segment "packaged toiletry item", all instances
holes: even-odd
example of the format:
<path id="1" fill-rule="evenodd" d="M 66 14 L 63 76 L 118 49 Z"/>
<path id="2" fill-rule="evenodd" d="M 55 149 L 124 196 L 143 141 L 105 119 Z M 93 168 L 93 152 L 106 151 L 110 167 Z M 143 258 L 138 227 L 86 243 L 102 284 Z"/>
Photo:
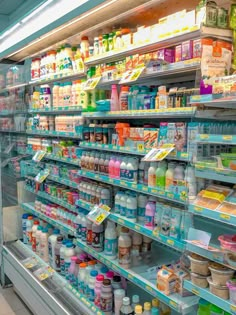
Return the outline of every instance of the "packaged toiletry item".
<path id="1" fill-rule="evenodd" d="M 176 289 L 177 277 L 172 269 L 168 268 L 164 266 L 158 271 L 157 276 L 157 288 L 161 291 L 165 293 L 163 294 L 169 295 L 176 292 Z"/>
<path id="2" fill-rule="evenodd" d="M 172 209 L 169 205 L 165 205 L 165 208 L 163 210 L 161 220 L 161 226 L 160 233 L 164 235 L 168 236 L 170 232 L 171 220 Z"/>
<path id="3" fill-rule="evenodd" d="M 180 233 L 181 215 L 181 210 L 174 208 L 172 208 L 171 217 L 170 232 L 169 236 L 178 239 L 180 238 Z"/>
<path id="4" fill-rule="evenodd" d="M 187 40 L 189 41 L 182 42 L 182 60 L 188 60 L 193 58 L 193 41 L 191 40 Z"/>
<path id="5" fill-rule="evenodd" d="M 175 124 L 175 128 L 174 143 L 177 151 L 182 152 L 186 152 L 187 150 L 187 136 L 186 123 L 180 122 L 176 123 Z"/>
<path id="6" fill-rule="evenodd" d="M 175 47 L 175 62 L 179 62 L 182 61 L 182 45 L 179 45 Z"/>
<path id="7" fill-rule="evenodd" d="M 118 237 L 115 224 L 114 222 L 108 220 L 107 223 L 107 225 L 105 231 L 105 239 L 104 250 L 104 254 L 108 256 L 111 259 L 115 259 L 117 255 L 118 247 Z"/>
<path id="8" fill-rule="evenodd" d="M 166 143 L 168 143 L 168 136 L 167 138 L 168 130 L 168 123 L 166 122 L 162 122 L 161 121 L 160 126 L 158 137 L 158 145 L 161 146 Z"/>
<path id="9" fill-rule="evenodd" d="M 130 267 L 131 259 L 131 247 L 132 243 L 131 238 L 129 235 L 129 229 L 125 227 L 123 227 L 122 226 L 121 231 L 118 241 L 119 262 L 119 263 L 123 268 L 127 269 Z"/>

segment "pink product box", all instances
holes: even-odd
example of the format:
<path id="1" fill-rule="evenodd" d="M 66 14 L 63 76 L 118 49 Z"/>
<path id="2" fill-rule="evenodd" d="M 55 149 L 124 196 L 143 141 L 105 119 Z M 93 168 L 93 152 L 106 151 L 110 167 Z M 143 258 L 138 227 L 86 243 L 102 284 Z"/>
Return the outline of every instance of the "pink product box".
<path id="1" fill-rule="evenodd" d="M 179 45 L 175 47 L 175 62 L 179 62 L 182 61 L 182 45 Z"/>
<path id="2" fill-rule="evenodd" d="M 202 43 L 201 39 L 195 39 L 197 40 L 193 40 L 193 58 L 199 58 L 201 57 Z"/>
<path id="3" fill-rule="evenodd" d="M 182 60 L 188 60 L 193 58 L 193 41 L 191 40 L 189 40 L 182 43 Z"/>
<path id="4" fill-rule="evenodd" d="M 175 62 L 175 51 L 174 49 L 164 48 L 165 49 L 161 49 L 157 51 L 157 55 L 158 59 L 163 60 L 167 62 L 171 63 Z"/>

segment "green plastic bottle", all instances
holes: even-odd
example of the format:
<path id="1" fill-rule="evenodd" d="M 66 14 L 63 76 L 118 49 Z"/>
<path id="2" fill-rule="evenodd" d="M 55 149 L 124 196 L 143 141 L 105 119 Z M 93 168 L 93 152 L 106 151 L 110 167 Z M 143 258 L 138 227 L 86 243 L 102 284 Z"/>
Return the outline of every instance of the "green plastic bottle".
<path id="1" fill-rule="evenodd" d="M 220 308 L 215 305 L 212 304 L 210 307 L 210 315 L 224 315 L 224 311 Z"/>
<path id="2" fill-rule="evenodd" d="M 167 170 L 166 166 L 166 162 L 165 161 L 161 161 L 160 163 L 159 161 L 158 167 L 156 171 L 156 184 L 157 188 L 161 189 L 162 190 L 166 189 L 165 188 L 165 175 Z"/>
<path id="3" fill-rule="evenodd" d="M 199 306 L 198 310 L 197 315 L 210 315 L 210 308 L 211 304 L 207 301 L 203 299 L 200 299 L 199 302 Z"/>

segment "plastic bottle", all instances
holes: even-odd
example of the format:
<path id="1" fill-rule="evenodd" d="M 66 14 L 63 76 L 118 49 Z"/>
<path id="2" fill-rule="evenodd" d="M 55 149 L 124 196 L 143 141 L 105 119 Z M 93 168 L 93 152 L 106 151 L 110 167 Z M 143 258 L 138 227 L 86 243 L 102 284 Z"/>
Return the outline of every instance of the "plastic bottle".
<path id="1" fill-rule="evenodd" d="M 23 238 L 23 242 L 24 244 L 28 244 L 27 240 L 26 227 L 27 220 L 29 215 L 27 214 L 23 214 L 22 217 L 22 226 Z"/>
<path id="2" fill-rule="evenodd" d="M 125 290 L 123 289 L 117 289 L 115 290 L 114 291 L 114 305 L 115 315 L 120 315 L 120 311 L 123 303 L 123 299 L 125 296 Z"/>
<path id="3" fill-rule="evenodd" d="M 195 168 L 191 166 L 188 166 L 185 171 L 185 181 L 187 185 L 188 191 L 188 198 L 191 200 L 195 199 L 197 194 L 197 183 L 195 175 Z"/>
<path id="4" fill-rule="evenodd" d="M 127 199 L 126 202 L 126 216 L 130 221 L 135 222 L 137 221 L 137 206 L 138 208 L 137 202 L 137 198 L 136 194 L 131 194 L 133 193 L 129 194 Z"/>
<path id="5" fill-rule="evenodd" d="M 84 286 L 84 296 L 85 294 L 88 298 L 89 292 L 89 281 L 90 273 L 93 269 L 93 266 L 91 265 L 87 265 L 87 266 L 85 270 Z"/>
<path id="6" fill-rule="evenodd" d="M 86 210 L 85 210 L 81 212 L 81 240 L 85 242 L 87 237 L 87 221 L 86 217 L 85 213 L 86 215 Z"/>
<path id="7" fill-rule="evenodd" d="M 151 311 L 151 315 L 159 315 L 160 313 L 158 309 L 156 308 L 152 308 Z"/>
<path id="8" fill-rule="evenodd" d="M 128 297 L 124 297 L 123 299 L 123 303 L 121 308 L 120 311 L 120 315 L 134 315 L 134 313 L 133 309 L 130 304 L 130 298 Z"/>
<path id="9" fill-rule="evenodd" d="M 165 189 L 166 191 L 170 191 L 170 188 L 173 184 L 174 177 L 174 173 L 175 163 L 168 163 L 168 170 L 166 171 L 165 178 Z"/>
<path id="10" fill-rule="evenodd" d="M 110 207 L 111 207 L 111 196 L 110 189 L 105 187 L 103 189 L 102 187 L 101 194 L 101 198 L 100 203 L 101 203 Z"/>
<path id="11" fill-rule="evenodd" d="M 62 243 L 62 245 L 60 249 L 60 271 L 62 276 L 65 276 L 65 253 L 66 245 L 68 242 L 68 240 L 63 240 Z"/>
<path id="12" fill-rule="evenodd" d="M 107 223 L 107 225 L 105 231 L 105 235 L 104 250 L 104 254 L 108 256 L 110 259 L 114 259 L 117 257 L 118 245 L 118 237 L 116 227 L 114 222 L 108 220 Z"/>
<path id="13" fill-rule="evenodd" d="M 143 236 L 142 252 L 145 253 L 150 253 L 151 251 L 151 249 L 152 239 L 144 235 Z"/>
<path id="14" fill-rule="evenodd" d="M 104 278 L 104 276 L 100 274 L 96 276 L 95 286 L 94 288 L 95 296 L 94 303 L 99 309 L 101 305 L 100 301 L 101 293 L 101 289 Z"/>
<path id="15" fill-rule="evenodd" d="M 156 187 L 156 174 L 157 166 L 158 166 L 156 162 L 151 162 L 150 166 L 148 170 L 148 186 L 151 187 Z"/>
<path id="16" fill-rule="evenodd" d="M 210 307 L 210 315 L 224 315 L 224 311 L 220 308 L 215 305 L 212 304 Z"/>
<path id="17" fill-rule="evenodd" d="M 116 159 L 113 155 L 110 159 L 109 164 L 109 176 L 110 178 L 114 178 L 115 176 L 115 167 Z"/>
<path id="18" fill-rule="evenodd" d="M 151 315 L 151 303 L 147 302 L 145 302 L 144 305 L 144 310 L 143 315 Z"/>
<path id="19" fill-rule="evenodd" d="M 131 305 L 134 310 L 135 310 L 135 308 L 138 304 L 139 306 L 140 300 L 140 299 L 138 295 L 133 295 L 132 298 L 132 304 Z"/>
<path id="20" fill-rule="evenodd" d="M 86 221 L 86 236 L 87 234 L 86 239 L 87 246 L 88 245 L 92 245 L 92 238 L 93 240 L 92 233 L 92 223 L 88 218 Z"/>
<path id="21" fill-rule="evenodd" d="M 113 111 L 118 111 L 120 110 L 119 101 L 117 89 L 117 86 L 116 85 L 112 85 L 111 88 L 112 88 L 111 95 L 111 101 L 110 110 Z"/>
<path id="22" fill-rule="evenodd" d="M 96 277 L 98 276 L 98 272 L 96 270 L 92 270 L 90 273 L 89 282 L 89 292 L 88 297 L 90 301 L 94 302 L 95 298 L 95 287 Z"/>
<path id="23" fill-rule="evenodd" d="M 79 265 L 78 282 L 78 289 L 80 293 L 84 293 L 85 289 L 85 284 L 84 284 L 86 273 L 86 269 L 87 265 L 84 261 L 84 263 L 80 263 Z"/>
<path id="24" fill-rule="evenodd" d="M 36 252 L 39 256 L 40 254 L 40 239 L 43 227 L 42 229 L 42 226 L 39 225 L 37 229 L 36 233 L 35 237 L 36 235 Z"/>
<path id="25" fill-rule="evenodd" d="M 137 183 L 138 177 L 138 163 L 136 159 L 132 158 L 128 158 L 128 161 L 126 166 L 127 172 L 126 180 L 134 183 Z"/>
<path id="26" fill-rule="evenodd" d="M 180 180 L 184 181 L 185 174 L 184 171 L 184 166 L 181 164 L 177 164 L 174 170 L 174 180 Z"/>
<path id="27" fill-rule="evenodd" d="M 210 315 L 210 306 L 211 304 L 207 301 L 203 300 L 205 299 L 200 298 L 199 303 L 198 312 L 197 310 L 197 315 Z"/>
<path id="28" fill-rule="evenodd" d="M 129 87 L 127 86 L 122 86 L 121 89 L 119 101 L 119 107 L 121 111 L 129 110 L 128 109 L 128 103 Z"/>
<path id="29" fill-rule="evenodd" d="M 132 242 L 131 238 L 129 234 L 129 229 L 125 227 L 123 227 L 122 226 L 121 231 L 118 241 L 119 262 L 119 263 L 123 268 L 127 269 L 130 267 L 131 263 L 131 248 Z"/>
<path id="30" fill-rule="evenodd" d="M 121 216 L 125 216 L 126 214 L 126 208 L 128 195 L 124 193 L 122 193 L 120 200 L 120 214 Z"/>
<path id="31" fill-rule="evenodd" d="M 121 159 L 122 158 L 118 157 L 115 162 L 114 167 L 114 178 L 120 179 L 120 171 Z"/>
<path id="32" fill-rule="evenodd" d="M 147 196 L 140 194 L 138 197 L 138 206 L 137 215 L 137 219 L 139 223 L 144 224 L 145 220 L 145 213 L 147 201 Z"/>
<path id="33" fill-rule="evenodd" d="M 32 232 L 33 220 L 33 216 L 28 216 L 26 223 L 26 231 L 27 243 L 25 244 L 32 244 Z"/>
<path id="34" fill-rule="evenodd" d="M 60 263 L 60 250 L 62 246 L 63 237 L 62 236 L 58 236 L 57 239 L 57 241 L 55 245 L 55 249 L 54 251 L 55 255 L 55 259 L 54 263 L 55 267 L 55 271 L 60 272 L 61 272 Z"/>
<path id="35" fill-rule="evenodd" d="M 142 250 L 142 244 L 143 238 L 142 234 L 138 233 L 133 231 L 132 234 L 132 251 L 134 250 L 137 254 L 137 256 L 139 256 Z"/>
<path id="36" fill-rule="evenodd" d="M 97 252 L 101 252 L 103 251 L 104 241 L 104 227 L 103 223 L 99 225 L 93 224 L 92 227 L 92 233 L 93 235 L 92 246 Z"/>
<path id="37" fill-rule="evenodd" d="M 127 172 L 127 166 L 128 158 L 124 157 L 122 160 L 121 164 L 120 165 L 120 179 L 122 180 L 126 180 L 127 178 L 126 174 Z"/>
<path id="38" fill-rule="evenodd" d="M 120 201 L 122 194 L 121 192 L 117 192 L 115 196 L 115 212 L 116 214 L 120 214 Z"/>
<path id="39" fill-rule="evenodd" d="M 83 211 L 80 207 L 78 210 L 78 214 L 75 219 L 76 233 L 78 238 L 81 238 L 81 221 L 82 217 L 81 216 L 81 212 Z M 81 193 L 81 189 L 80 187 L 80 191 Z"/>
<path id="40" fill-rule="evenodd" d="M 144 175 L 145 163 L 146 162 L 142 161 L 139 163 L 138 174 L 138 183 L 143 184 L 144 184 Z"/>
<path id="41" fill-rule="evenodd" d="M 107 154 L 105 155 L 104 156 L 104 165 L 103 163 L 104 167 L 104 174 L 107 175 L 109 174 L 109 161 L 110 159 L 108 154 Z"/>
<path id="42" fill-rule="evenodd" d="M 121 289 L 122 288 L 121 277 L 117 275 L 114 275 L 113 277 L 112 286 L 113 290 Z"/>
<path id="43" fill-rule="evenodd" d="M 144 226 L 149 229 L 154 229 L 155 225 L 154 221 L 156 209 L 156 199 L 153 197 L 149 197 L 146 205 L 145 212 L 145 221 Z"/>
<path id="44" fill-rule="evenodd" d="M 33 252 L 36 252 L 36 235 L 37 229 L 39 225 L 39 221 L 34 221 L 34 224 L 32 228 L 32 248 Z"/>
<path id="45" fill-rule="evenodd" d="M 143 311 L 142 313 L 143 310 L 141 305 L 136 305 L 135 308 L 135 315 L 142 315 Z"/>
<path id="46" fill-rule="evenodd" d="M 46 262 L 50 261 L 49 260 L 48 249 L 48 229 L 43 227 L 42 232 L 40 236 L 40 257 Z"/>
<path id="47" fill-rule="evenodd" d="M 71 264 L 71 257 L 75 255 L 74 246 L 71 242 L 68 242 L 66 245 L 66 247 L 64 252 L 64 256 L 65 272 L 65 273 L 66 278 L 68 275 L 68 271 Z"/>
<path id="48" fill-rule="evenodd" d="M 143 110 L 144 108 L 144 97 L 147 96 L 148 96 L 149 90 L 149 88 L 145 86 L 142 86 L 140 90 L 137 95 L 136 100 L 136 104 L 137 110 Z"/>
<path id="49" fill-rule="evenodd" d="M 159 162 L 158 167 L 156 170 L 156 185 L 159 189 L 163 190 L 165 189 L 165 185 L 166 179 L 165 180 L 166 168 L 166 163 L 164 161 L 160 161 L 162 162 Z"/>
<path id="50" fill-rule="evenodd" d="M 55 270 L 55 246 L 57 242 L 57 237 L 59 236 L 60 230 L 58 229 L 54 229 L 53 233 L 50 237 L 49 235 L 48 242 L 49 259 L 49 263 L 51 267 Z"/>
<path id="51" fill-rule="evenodd" d="M 112 315 L 112 305 L 113 297 L 111 284 L 110 280 L 106 279 L 103 282 L 101 290 L 101 311 L 102 311 L 107 315 Z"/>
<path id="52" fill-rule="evenodd" d="M 73 287 L 74 286 L 75 286 L 76 281 L 78 274 L 76 274 L 76 266 L 77 256 L 72 256 L 71 259 L 70 268 L 69 266 L 68 272 L 67 279 Z"/>

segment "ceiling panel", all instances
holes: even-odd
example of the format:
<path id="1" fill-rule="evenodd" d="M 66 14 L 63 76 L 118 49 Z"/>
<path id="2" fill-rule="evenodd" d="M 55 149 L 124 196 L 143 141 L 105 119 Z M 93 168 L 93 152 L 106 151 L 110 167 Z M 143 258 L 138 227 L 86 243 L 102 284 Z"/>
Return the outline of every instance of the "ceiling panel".
<path id="1" fill-rule="evenodd" d="M 25 1 L 23 0 L 0 0 L 0 14 L 9 15 L 19 8 Z"/>

